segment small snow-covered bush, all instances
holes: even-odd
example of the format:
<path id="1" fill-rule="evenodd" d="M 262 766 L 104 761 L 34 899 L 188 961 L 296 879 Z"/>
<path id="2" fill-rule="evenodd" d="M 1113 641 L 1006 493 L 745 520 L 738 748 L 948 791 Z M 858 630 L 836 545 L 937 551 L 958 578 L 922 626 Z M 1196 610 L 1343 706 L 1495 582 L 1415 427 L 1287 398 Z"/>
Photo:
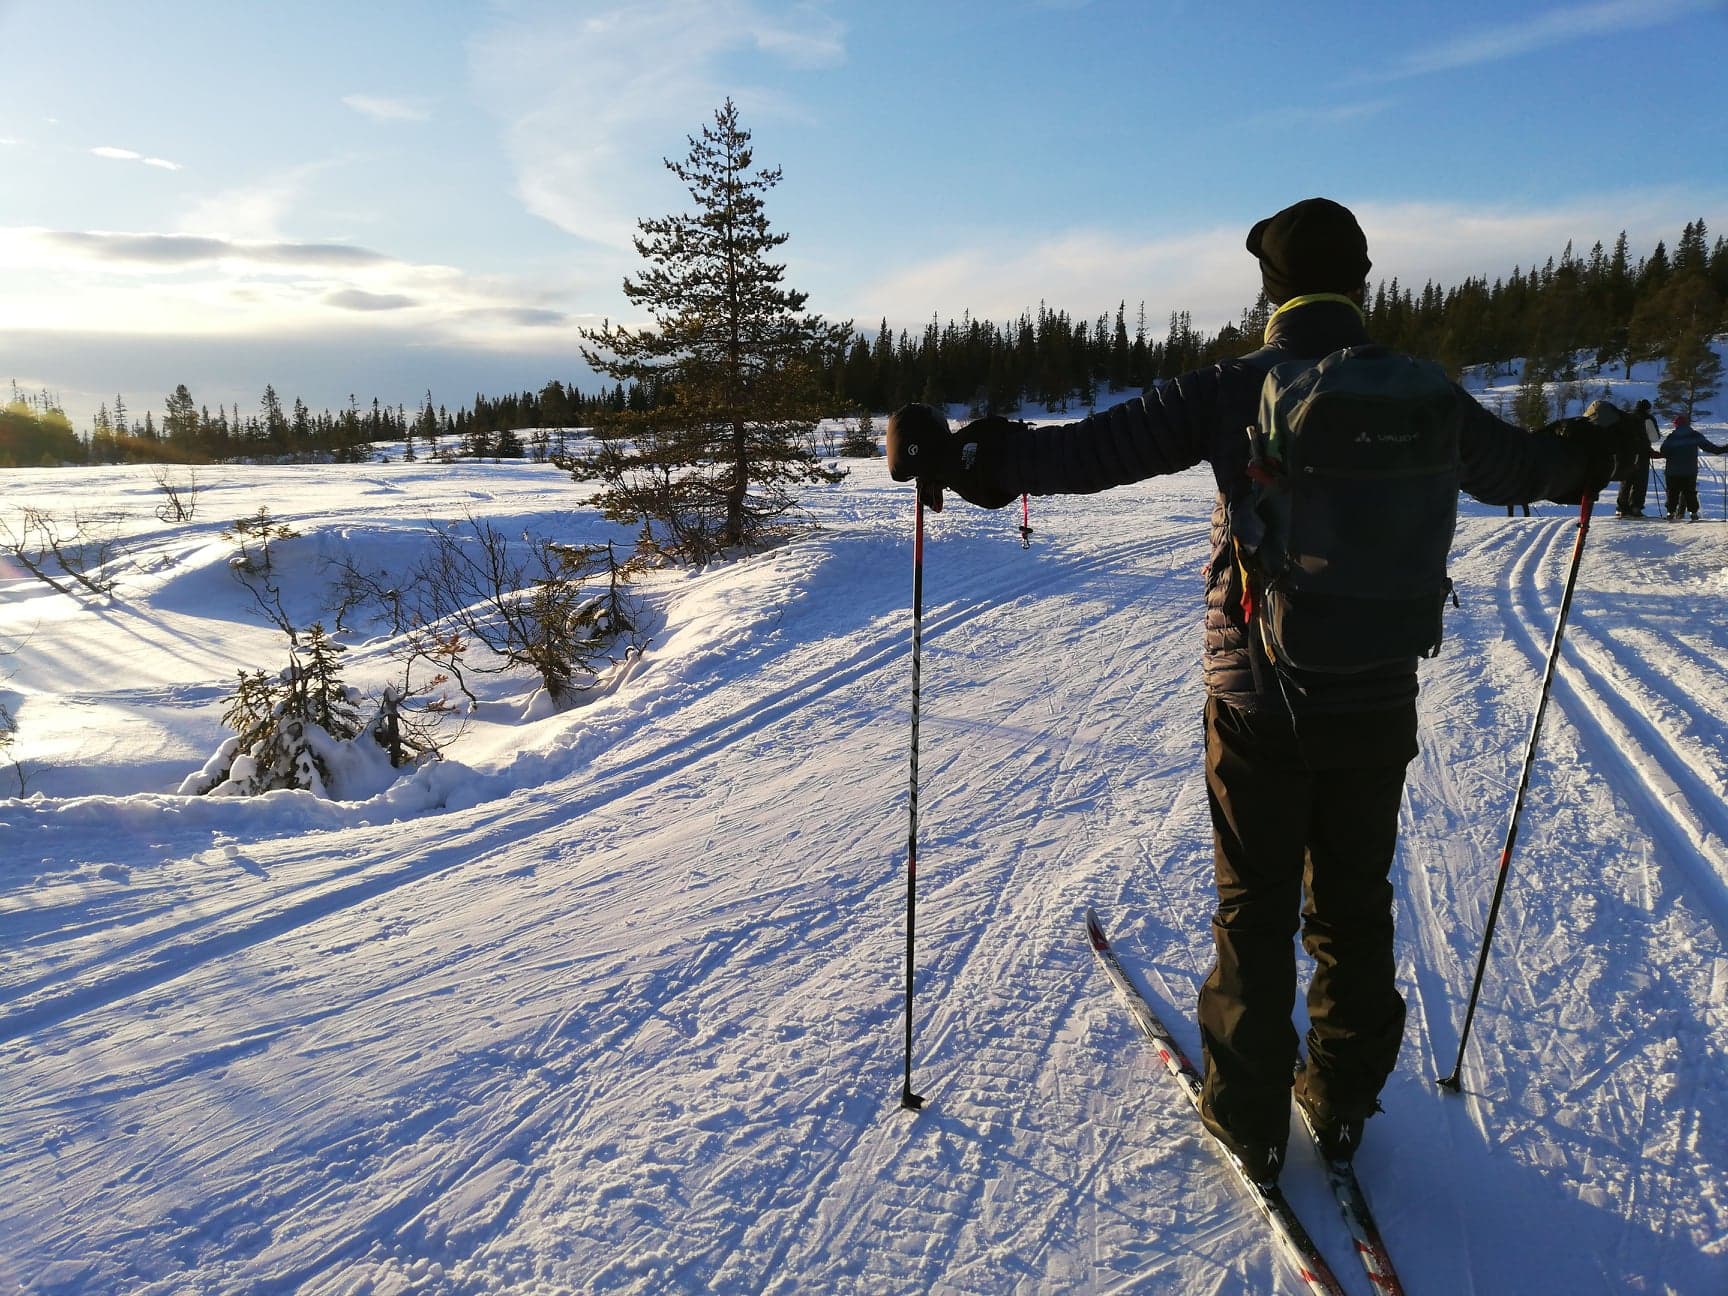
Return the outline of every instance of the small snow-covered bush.
<path id="1" fill-rule="evenodd" d="M 181 794 L 249 796 L 280 789 L 305 789 L 323 797 L 341 796 L 344 776 L 356 763 L 348 750 L 365 732 L 357 694 L 342 684 L 339 657 L 342 649 L 328 637 L 321 624 L 315 624 L 292 652 L 289 666 L 274 676 L 262 671 L 239 674 L 236 692 L 223 717 L 234 732 L 201 771 L 182 782 Z M 381 746 L 366 735 L 377 760 L 390 764 Z"/>

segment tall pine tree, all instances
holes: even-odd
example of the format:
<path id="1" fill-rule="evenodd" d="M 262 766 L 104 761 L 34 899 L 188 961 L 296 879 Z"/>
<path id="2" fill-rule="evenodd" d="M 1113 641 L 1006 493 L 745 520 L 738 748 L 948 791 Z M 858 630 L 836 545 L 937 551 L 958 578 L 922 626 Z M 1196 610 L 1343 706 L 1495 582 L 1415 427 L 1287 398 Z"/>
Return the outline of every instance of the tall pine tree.
<path id="1" fill-rule="evenodd" d="M 654 328 L 632 329 L 612 324 L 584 333 L 583 357 L 601 374 L 657 393 L 655 406 L 613 415 L 601 449 L 576 467 L 576 474 L 598 476 L 604 486 L 599 502 L 614 516 L 659 524 L 692 559 L 753 541 L 769 521 L 790 508 L 792 484 L 835 479 L 808 449 L 808 434 L 834 403 L 819 374 L 823 356 L 846 344 L 851 324 L 832 325 L 805 310 L 806 295 L 783 287 L 785 267 L 768 259 L 790 236 L 770 230 L 762 196 L 782 178 L 779 167 L 754 171 L 750 138 L 729 98 L 680 162 L 664 162 L 688 189 L 695 211 L 639 221 L 635 246 L 649 267 L 623 285 L 626 297 L 652 317 Z"/>

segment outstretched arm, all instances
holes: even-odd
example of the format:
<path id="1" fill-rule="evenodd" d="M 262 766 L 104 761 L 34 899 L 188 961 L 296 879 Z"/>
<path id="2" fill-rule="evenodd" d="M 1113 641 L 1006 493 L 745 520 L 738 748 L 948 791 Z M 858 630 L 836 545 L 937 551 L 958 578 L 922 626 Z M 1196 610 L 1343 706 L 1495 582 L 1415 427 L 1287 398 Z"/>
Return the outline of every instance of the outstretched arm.
<path id="1" fill-rule="evenodd" d="M 1462 490 L 1487 504 L 1519 504 L 1541 499 L 1574 504 L 1587 494 L 1593 496 L 1611 479 L 1614 453 L 1609 434 L 1584 419 L 1566 419 L 1533 433 L 1497 418 L 1460 389 L 1459 394 L 1465 405 L 1461 434 Z"/>
<path id="2" fill-rule="evenodd" d="M 1143 394 L 1072 423 L 1040 427 L 1017 424 L 1005 439 L 996 479 L 1014 495 L 1084 494 L 1180 471 L 1209 457 L 1220 416 L 1220 401 L 1233 375 L 1221 366 L 1189 373 L 1160 384 Z"/>
<path id="3" fill-rule="evenodd" d="M 1241 403 L 1241 383 L 1259 381 L 1258 375 L 1237 373 L 1241 366 L 1226 364 L 1177 377 L 1142 395 L 1070 423 L 1038 427 L 996 416 L 976 420 L 951 432 L 938 410 L 915 404 L 896 412 L 889 422 L 889 468 L 896 481 L 918 477 L 933 505 L 940 499 L 940 487 L 949 487 L 979 507 L 998 508 L 1023 495 L 1087 494 L 1182 470 L 1212 456 L 1223 410 Z"/>

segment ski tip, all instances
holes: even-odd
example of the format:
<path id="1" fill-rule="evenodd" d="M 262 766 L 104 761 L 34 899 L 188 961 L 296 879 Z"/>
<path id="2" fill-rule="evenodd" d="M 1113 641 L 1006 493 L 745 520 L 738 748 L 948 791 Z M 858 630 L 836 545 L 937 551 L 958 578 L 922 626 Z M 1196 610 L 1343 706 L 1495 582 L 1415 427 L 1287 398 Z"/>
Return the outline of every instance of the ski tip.
<path id="1" fill-rule="evenodd" d="M 1109 943 L 1101 924 L 1094 910 L 1089 906 L 1085 912 L 1085 923 L 1089 940 L 1094 950 L 1105 950 L 1109 949 Z"/>

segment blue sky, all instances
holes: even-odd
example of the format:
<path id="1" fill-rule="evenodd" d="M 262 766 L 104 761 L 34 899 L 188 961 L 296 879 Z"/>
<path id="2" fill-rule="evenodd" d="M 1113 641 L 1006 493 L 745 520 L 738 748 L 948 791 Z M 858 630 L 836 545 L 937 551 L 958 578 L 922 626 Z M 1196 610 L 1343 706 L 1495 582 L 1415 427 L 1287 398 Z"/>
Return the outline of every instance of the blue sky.
<path id="1" fill-rule="evenodd" d="M 932 316 L 1009 319 L 1044 302 L 1084 317 L 1144 302 L 1155 329 L 1177 308 L 1212 330 L 1250 304 L 1258 278 L 1241 240 L 1251 222 L 1300 197 L 1324 193 L 1354 207 L 1368 232 L 1377 277 L 1451 283 L 1627 233 L 1637 254 L 1699 217 L 1728 234 L 1727 0 L 1605 0 L 1599 3 L 1212 4 L 1115 0 L 560 0 L 307 2 L 0 0 L 0 358 L 0 380 L 55 391 L 80 423 L 118 392 L 139 412 L 185 381 L 199 402 L 255 408 L 266 382 L 319 408 L 361 400 L 462 402 L 562 378 L 585 383 L 576 330 L 601 318 L 630 319 L 618 282 L 640 264 L 628 242 L 637 218 L 686 209 L 687 196 L 663 165 L 730 95 L 754 134 L 759 162 L 785 168 L 768 206 L 794 285 L 827 317 L 916 328 Z"/>

